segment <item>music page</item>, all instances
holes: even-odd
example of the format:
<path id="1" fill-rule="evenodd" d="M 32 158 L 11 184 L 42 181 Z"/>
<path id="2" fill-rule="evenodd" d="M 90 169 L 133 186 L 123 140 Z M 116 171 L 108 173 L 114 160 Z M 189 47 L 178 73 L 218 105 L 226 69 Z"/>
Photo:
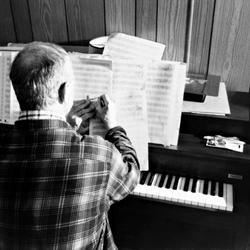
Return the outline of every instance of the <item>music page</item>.
<path id="1" fill-rule="evenodd" d="M 71 59 L 74 73 L 75 80 L 74 93 L 74 99 L 77 100 L 86 99 L 87 95 L 90 98 L 95 98 L 103 94 L 111 94 L 112 84 L 112 61 L 107 59 L 87 58 L 83 58 L 85 57 L 75 54 L 70 54 Z"/>
<path id="2" fill-rule="evenodd" d="M 148 64 L 147 71 L 147 109 L 148 115 L 149 137 L 149 141 L 153 143 L 158 143 L 167 146 L 171 145 L 175 145 L 176 137 L 176 128 L 178 131 L 179 126 L 178 123 L 180 114 L 177 114 L 176 111 L 180 112 L 183 99 L 183 87 L 185 83 L 185 73 L 178 70 L 180 64 L 179 63 L 164 61 L 156 61 Z"/>
<path id="3" fill-rule="evenodd" d="M 140 164 L 140 170 L 148 170 L 148 126 L 147 117 L 146 96 L 144 72 L 144 66 L 142 63 L 130 60 L 125 60 L 113 59 L 113 87 L 112 91 L 116 106 L 117 110 L 117 119 L 119 124 L 124 127 L 134 147 L 135 147 Z"/>
<path id="4" fill-rule="evenodd" d="M 6 47 L 4 47 L 0 52 L 0 123 L 13 124 L 18 117 L 20 109 L 19 104 L 16 98 L 13 87 L 12 86 L 11 81 L 9 78 L 9 73 L 12 61 L 14 60 L 14 58 L 18 52 L 16 51 L 7 51 Z"/>
<path id="5" fill-rule="evenodd" d="M 111 88 L 112 90 L 112 61 L 104 58 L 94 56 L 92 57 L 86 54 L 75 53 L 71 53 L 70 55 L 73 67 L 74 75 L 75 79 L 74 94 L 74 99 L 77 100 L 86 99 L 88 95 L 90 99 L 96 98 L 103 94 L 107 94 L 112 97 Z M 107 131 L 103 123 L 98 118 L 90 119 L 89 130 L 89 134 L 99 135 L 104 137 Z"/>
<path id="6" fill-rule="evenodd" d="M 103 54 L 112 56 L 112 58 L 124 58 L 133 59 L 138 60 L 136 59 L 145 60 L 143 59 L 150 60 L 160 60 L 162 57 L 165 49 L 165 45 L 163 44 L 144 39 L 137 37 L 120 33 L 114 33 L 109 36 L 109 37 L 104 49 Z"/>

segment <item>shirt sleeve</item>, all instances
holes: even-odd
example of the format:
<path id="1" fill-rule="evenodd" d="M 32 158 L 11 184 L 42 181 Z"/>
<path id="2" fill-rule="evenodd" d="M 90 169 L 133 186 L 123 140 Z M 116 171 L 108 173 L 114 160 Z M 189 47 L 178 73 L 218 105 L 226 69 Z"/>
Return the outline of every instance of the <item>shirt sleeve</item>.
<path id="1" fill-rule="evenodd" d="M 139 168 L 139 164 L 135 150 L 133 147 L 131 142 L 127 136 L 125 130 L 121 127 L 115 127 L 108 131 L 108 132 L 104 138 L 113 144 L 110 174 L 107 187 L 107 195 L 111 204 L 116 201 L 118 201 L 126 197 L 130 193 L 131 193 L 138 183 L 139 181 L 140 173 Z"/>

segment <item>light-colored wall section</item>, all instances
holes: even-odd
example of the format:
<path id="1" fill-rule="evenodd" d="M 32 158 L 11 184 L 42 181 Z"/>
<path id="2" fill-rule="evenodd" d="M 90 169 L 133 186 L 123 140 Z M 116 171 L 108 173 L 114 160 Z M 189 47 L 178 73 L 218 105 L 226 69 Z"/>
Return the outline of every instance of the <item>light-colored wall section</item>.
<path id="1" fill-rule="evenodd" d="M 52 42 L 63 43 L 68 43 L 68 37 L 66 19 L 65 9 L 65 5 L 64 1 L 58 0 L 52 0 L 54 1 L 46 0 L 29 0 L 28 2 L 30 10 L 31 19 L 33 35 L 33 39 L 35 40 Z"/>
<path id="2" fill-rule="evenodd" d="M 156 36 L 157 20 L 156 22 L 157 14 L 157 1 L 155 0 L 137 0 L 136 3 L 136 36 L 154 41 L 156 40 Z"/>
<path id="3" fill-rule="evenodd" d="M 158 5 L 157 28 L 157 41 L 166 44 L 165 57 L 168 60 L 172 60 L 183 61 L 185 52 L 186 30 L 187 12 L 188 0 L 158 0 Z"/>
<path id="4" fill-rule="evenodd" d="M 106 28 L 106 33 L 109 34 L 113 32 L 121 32 L 132 35 L 135 35 L 135 0 L 105 0 L 105 6 Z"/>
<path id="5" fill-rule="evenodd" d="M 209 68 L 209 74 L 217 74 L 222 76 L 222 80 L 225 81 L 228 90 L 235 90 L 247 92 L 249 90 L 250 80 L 250 0 L 220 0 L 216 2 L 215 16 L 214 20 Z"/>
<path id="6" fill-rule="evenodd" d="M 209 53 L 211 39 L 211 35 L 213 20 L 214 8 L 215 0 L 193 0 L 193 15 L 191 18 L 192 26 L 190 41 L 189 69 L 189 72 L 192 73 L 201 75 L 205 77 L 208 69 Z"/>

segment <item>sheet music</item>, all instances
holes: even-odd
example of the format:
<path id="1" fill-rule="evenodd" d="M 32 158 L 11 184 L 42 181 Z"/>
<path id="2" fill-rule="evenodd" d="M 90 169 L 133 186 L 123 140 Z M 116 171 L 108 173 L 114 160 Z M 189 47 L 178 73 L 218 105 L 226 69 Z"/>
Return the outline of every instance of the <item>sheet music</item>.
<path id="1" fill-rule="evenodd" d="M 175 62 L 163 61 L 156 61 L 148 64 L 147 73 L 147 106 L 148 116 L 149 134 L 149 138 L 150 142 L 162 144 L 166 146 L 172 145 L 176 145 L 176 136 L 178 139 L 179 132 L 180 112 L 179 111 L 183 101 L 183 96 L 185 80 L 185 65 L 181 66 L 180 67 L 180 63 Z M 183 68 L 180 72 L 179 67 Z"/>
<path id="2" fill-rule="evenodd" d="M 85 58 L 81 56 L 77 56 L 77 54 L 70 54 L 72 62 L 75 79 L 74 96 L 75 100 L 85 99 L 88 95 L 90 98 L 94 98 L 106 93 L 107 94 L 111 95 L 112 83 L 112 61 L 107 59 L 101 59 Z"/>
<path id="3" fill-rule="evenodd" d="M 142 59 L 151 60 L 160 60 L 162 57 L 165 49 L 165 45 L 163 44 L 144 39 L 137 37 L 120 33 L 114 33 L 109 36 L 109 37 L 104 49 L 103 54 L 112 56 L 112 58 L 120 58 L 139 59 L 144 60 Z"/>
<path id="4" fill-rule="evenodd" d="M 0 123 L 13 124 L 17 118 L 20 110 L 18 101 L 17 101 L 15 93 L 10 80 L 9 77 L 9 72 L 11 64 L 14 59 L 14 58 L 18 52 L 16 51 L 8 51 L 5 46 L 4 48 L 1 48 L 0 55 Z"/>
<path id="5" fill-rule="evenodd" d="M 141 165 L 141 170 L 148 170 L 148 133 L 147 124 L 146 101 L 146 96 L 144 72 L 144 64 L 126 60 L 113 60 L 112 64 L 105 64 L 104 70 L 102 67 L 95 70 L 90 76 L 89 71 L 89 67 L 92 67 L 95 62 L 101 63 L 102 66 L 105 61 L 105 56 L 101 56 L 77 55 L 76 58 L 72 58 L 74 62 L 73 67 L 78 69 L 76 77 L 78 79 L 77 83 L 83 90 L 79 92 L 89 93 L 90 97 L 95 96 L 93 97 L 99 96 L 105 93 L 109 94 L 111 98 L 115 103 L 117 111 L 117 118 L 118 124 L 124 127 L 137 152 L 138 158 Z M 107 130 L 102 122 L 97 118 L 92 120 L 91 118 L 89 130 L 90 134 L 95 135 L 106 136 Z M 100 81 L 100 85 L 104 87 L 97 90 L 100 92 L 92 91 L 86 84 L 86 77 L 90 78 L 92 82 Z M 105 69 L 110 73 L 111 69 L 112 69 L 113 74 L 105 74 Z M 87 76 L 85 74 L 85 68 L 87 68 Z M 79 96 L 79 98 L 84 98 L 84 96 Z M 87 86 L 87 91 L 84 89 Z M 88 78 L 87 82 L 90 81 Z"/>
<path id="6" fill-rule="evenodd" d="M 173 113 L 173 119 L 171 131 L 170 144 L 173 145 L 177 145 L 178 143 L 179 134 L 181 119 L 182 110 L 184 93 L 186 81 L 186 71 L 187 71 L 185 63 L 177 63 L 176 66 L 174 84 L 175 82 L 175 99 Z"/>
<path id="7" fill-rule="evenodd" d="M 77 100 L 86 99 L 87 95 L 90 98 L 96 98 L 103 94 L 107 94 L 110 96 L 112 96 L 112 61 L 101 55 L 91 55 L 79 53 L 70 53 L 74 74 L 75 79 L 74 94 L 74 99 Z M 103 124 L 98 118 L 90 119 L 89 132 L 91 134 L 99 135 L 104 137 L 107 131 Z"/>
<path id="8" fill-rule="evenodd" d="M 143 64 L 139 62 L 128 60 L 113 60 L 113 95 L 117 109 L 117 119 L 120 125 L 124 127 L 130 139 L 136 150 L 139 161 L 140 162 L 141 170 L 148 170 L 148 131 L 147 110 L 146 101 L 145 76 L 144 72 L 145 68 Z"/>

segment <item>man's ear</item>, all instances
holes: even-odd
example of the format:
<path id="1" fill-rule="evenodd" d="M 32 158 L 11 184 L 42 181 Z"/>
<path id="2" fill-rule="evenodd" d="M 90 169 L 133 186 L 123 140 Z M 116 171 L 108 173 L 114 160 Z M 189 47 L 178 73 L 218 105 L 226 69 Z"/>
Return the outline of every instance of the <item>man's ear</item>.
<path id="1" fill-rule="evenodd" d="M 64 103 L 65 99 L 66 86 L 66 82 L 65 82 L 61 84 L 58 90 L 58 97 L 59 103 L 62 103 L 60 104 Z"/>

